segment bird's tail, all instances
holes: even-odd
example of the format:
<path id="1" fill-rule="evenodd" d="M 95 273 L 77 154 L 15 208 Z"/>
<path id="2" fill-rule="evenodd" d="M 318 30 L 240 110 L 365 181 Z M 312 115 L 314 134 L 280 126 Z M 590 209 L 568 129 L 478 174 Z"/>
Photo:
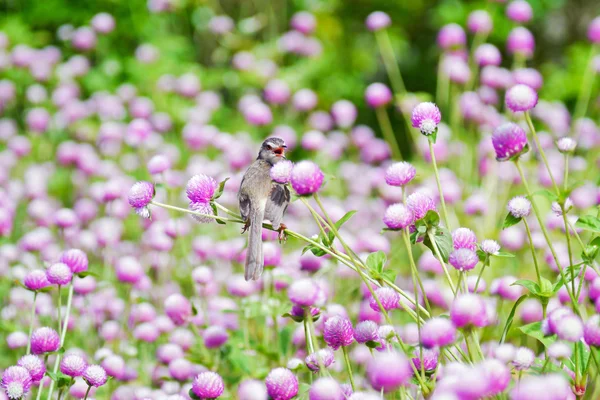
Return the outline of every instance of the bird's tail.
<path id="1" fill-rule="evenodd" d="M 250 224 L 248 245 L 247 250 L 245 264 L 245 277 L 246 281 L 251 280 L 258 280 L 262 273 L 264 264 L 262 242 L 262 224 L 264 217 L 264 209 L 251 209 L 249 216 Z"/>

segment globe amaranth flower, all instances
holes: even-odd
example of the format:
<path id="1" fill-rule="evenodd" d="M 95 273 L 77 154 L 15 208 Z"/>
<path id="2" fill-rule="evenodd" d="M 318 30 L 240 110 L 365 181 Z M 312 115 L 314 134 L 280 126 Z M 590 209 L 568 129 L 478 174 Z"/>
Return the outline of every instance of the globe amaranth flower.
<path id="1" fill-rule="evenodd" d="M 208 203 L 213 197 L 218 186 L 218 184 L 213 178 L 203 174 L 198 174 L 200 175 L 195 175 L 191 178 L 189 180 L 186 186 L 186 192 L 188 199 L 192 202 Z"/>
<path id="2" fill-rule="evenodd" d="M 141 216 L 145 218 L 150 218 L 150 212 L 148 206 L 154 197 L 155 191 L 153 184 L 149 182 L 145 181 L 139 181 L 132 186 L 129 192 L 128 197 L 128 201 L 130 205 L 134 208 L 136 213 Z"/>
<path id="3" fill-rule="evenodd" d="M 559 151 L 564 154 L 567 153 L 572 153 L 574 152 L 577 145 L 577 142 L 573 139 L 569 137 L 563 137 L 558 140 L 556 144 Z"/>
<path id="4" fill-rule="evenodd" d="M 600 44 L 600 16 L 599 16 L 595 18 L 594 18 L 589 25 L 587 34 L 588 38 L 591 42 L 596 44 Z"/>
<path id="5" fill-rule="evenodd" d="M 47 327 L 37 328 L 32 334 L 31 339 L 31 352 L 34 354 L 41 354 L 58 351 L 60 345 L 60 340 L 59 336 L 57 332 L 51 328 Z"/>
<path id="6" fill-rule="evenodd" d="M 471 270 L 476 266 L 479 261 L 477 254 L 473 251 L 467 248 L 461 248 L 451 252 L 449 256 L 449 262 L 453 267 L 459 271 L 467 271 Z"/>
<path id="7" fill-rule="evenodd" d="M 510 392 L 510 400 L 531 400 L 535 399 L 554 400 L 559 400 L 571 398 L 574 396 L 569 382 L 563 374 L 557 373 L 552 373 L 543 375 L 525 375 L 520 381 Z"/>
<path id="8" fill-rule="evenodd" d="M 509 34 L 506 42 L 507 44 L 507 49 L 510 54 L 519 54 L 528 57 L 532 55 L 535 49 L 535 39 L 533 35 L 527 28 L 521 27 L 515 27 Z"/>
<path id="9" fill-rule="evenodd" d="M 179 326 L 185 324 L 189 319 L 192 315 L 192 306 L 188 299 L 181 294 L 175 293 L 166 298 L 164 303 L 165 313 L 171 320 L 174 324 Z"/>
<path id="10" fill-rule="evenodd" d="M 31 377 L 27 369 L 20 366 L 10 366 L 3 372 L 1 385 L 4 389 L 7 396 L 10 400 L 19 400 L 28 393 L 32 383 Z"/>
<path id="11" fill-rule="evenodd" d="M 330 377 L 322 377 L 315 381 L 312 385 L 309 390 L 308 397 L 309 400 L 341 400 L 346 398 L 342 389 L 340 385 L 337 381 Z"/>
<path id="12" fill-rule="evenodd" d="M 192 384 L 192 390 L 195 395 L 202 399 L 215 399 L 221 396 L 224 390 L 224 383 L 220 375 L 214 372 L 210 371 L 205 371 L 196 376 Z"/>
<path id="13" fill-rule="evenodd" d="M 328 319 L 325 324 L 323 335 L 325 341 L 333 350 L 337 350 L 340 346 L 349 346 L 353 341 L 353 328 L 351 322 L 346 318 L 337 315 Z"/>
<path id="14" fill-rule="evenodd" d="M 516 112 L 522 112 L 530 110 L 536 106 L 538 101 L 538 95 L 536 91 L 529 86 L 522 84 L 517 84 L 511 88 L 506 92 L 505 101 L 506 105 L 511 111 Z"/>
<path id="15" fill-rule="evenodd" d="M 290 181 L 293 168 L 293 163 L 288 160 L 281 160 L 275 164 L 271 167 L 270 174 L 272 180 L 279 183 L 285 184 Z"/>
<path id="16" fill-rule="evenodd" d="M 525 23 L 532 19 L 533 11 L 530 4 L 524 0 L 516 0 L 511 2 L 510 2 L 506 8 L 506 14 L 508 18 L 516 22 Z"/>
<path id="17" fill-rule="evenodd" d="M 438 364 L 438 358 L 439 354 L 437 349 L 424 349 L 416 348 L 413 352 L 413 357 L 411 361 L 415 367 L 419 370 L 424 369 L 426 373 L 434 371 Z"/>
<path id="18" fill-rule="evenodd" d="M 391 288 L 387 287 L 382 287 L 375 290 L 375 295 L 379 300 L 383 308 L 387 311 L 401 307 L 400 306 L 400 296 L 396 291 Z M 377 312 L 381 312 L 381 311 L 375 297 L 371 297 L 369 304 L 372 309 Z"/>
<path id="19" fill-rule="evenodd" d="M 365 98 L 367 103 L 370 107 L 375 108 L 381 107 L 386 105 L 392 100 L 393 96 L 391 91 L 385 84 L 379 83 L 371 83 L 367 88 L 365 92 Z"/>
<path id="20" fill-rule="evenodd" d="M 485 326 L 488 322 L 486 306 L 482 298 L 474 294 L 462 294 L 457 297 L 451 306 L 450 313 L 450 318 L 454 325 L 459 328 L 472 326 L 479 327 Z"/>
<path id="21" fill-rule="evenodd" d="M 288 368 L 274 368 L 268 375 L 265 380 L 268 395 L 274 400 L 290 400 L 298 394 L 298 381 L 295 375 Z"/>
<path id="22" fill-rule="evenodd" d="M 456 329 L 452 322 L 449 319 L 440 317 L 435 317 L 425 322 L 421 330 L 421 343 L 425 348 L 442 347 L 447 346 L 455 342 L 456 338 Z"/>
<path id="23" fill-rule="evenodd" d="M 301 279 L 292 283 L 288 289 L 288 296 L 291 302 L 297 305 L 305 307 L 314 305 L 317 300 L 319 293 L 319 288 L 315 282 L 311 279 Z"/>
<path id="24" fill-rule="evenodd" d="M 208 215 L 214 215 L 214 212 L 209 202 L 204 202 L 200 201 L 198 202 L 190 202 L 189 208 L 193 211 L 204 215 L 192 214 L 192 217 L 197 221 L 204 224 L 213 222 L 215 220 Z"/>
<path id="25" fill-rule="evenodd" d="M 204 341 L 205 346 L 210 349 L 214 348 L 218 348 L 225 344 L 229 340 L 229 335 L 226 329 L 222 327 L 217 325 L 213 325 L 205 329 L 202 336 Z"/>
<path id="26" fill-rule="evenodd" d="M 423 135 L 429 136 L 434 133 L 438 126 L 441 120 L 441 114 L 437 105 L 431 102 L 424 102 L 417 105 L 412 111 L 411 120 L 412 126 L 419 129 Z"/>
<path id="27" fill-rule="evenodd" d="M 83 358 L 78 355 L 74 354 L 70 354 L 65 356 L 62 360 L 60 364 L 60 371 L 64 374 L 73 378 L 77 377 L 82 376 L 88 367 L 87 362 Z"/>
<path id="28" fill-rule="evenodd" d="M 513 365 L 516 370 L 524 370 L 529 368 L 533 363 L 535 359 L 535 353 L 530 349 L 526 347 L 519 347 L 516 352 L 514 358 L 512 362 Z"/>
<path id="29" fill-rule="evenodd" d="M 498 254 L 500 250 L 500 246 L 496 241 L 488 239 L 481 241 L 481 250 L 486 253 L 490 255 L 494 255 Z"/>
<path id="30" fill-rule="evenodd" d="M 26 368 L 29 373 L 33 382 L 39 382 L 43 377 L 46 371 L 46 366 L 42 359 L 32 354 L 28 354 L 20 358 L 16 365 Z"/>
<path id="31" fill-rule="evenodd" d="M 559 339 L 570 342 L 579 342 L 584 335 L 584 326 L 580 318 L 576 315 L 570 315 L 561 319 L 560 323 L 556 327 L 556 333 Z"/>
<path id="32" fill-rule="evenodd" d="M 369 320 L 365 320 L 357 324 L 354 330 L 354 336 L 355 340 L 359 343 L 376 342 L 379 340 L 378 330 L 379 326 L 373 321 Z"/>
<path id="33" fill-rule="evenodd" d="M 328 368 L 335 360 L 334 351 L 328 348 L 324 348 L 310 354 L 305 358 L 305 362 L 307 366 L 310 370 L 314 372 L 318 372 L 321 367 Z"/>
<path id="34" fill-rule="evenodd" d="M 367 377 L 369 382 L 373 388 L 378 391 L 391 392 L 408 383 L 412 375 L 412 370 L 410 366 L 409 361 L 403 354 L 395 351 L 378 353 L 369 363 L 367 367 Z"/>
<path id="35" fill-rule="evenodd" d="M 389 206 L 386 210 L 383 219 L 384 224 L 390 229 L 404 229 L 412 225 L 414 221 L 414 217 L 412 212 L 404 204 L 398 203 Z"/>
<path id="36" fill-rule="evenodd" d="M 24 286 L 28 289 L 32 291 L 38 291 L 47 287 L 51 285 L 47 278 L 45 270 L 40 269 L 36 269 L 31 271 L 25 276 L 24 281 Z"/>
<path id="37" fill-rule="evenodd" d="M 83 374 L 83 379 L 87 382 L 89 386 L 98 387 L 103 386 L 107 382 L 108 378 L 105 369 L 98 365 L 89 365 L 85 370 Z"/>
<path id="38" fill-rule="evenodd" d="M 434 200 L 426 194 L 422 192 L 416 192 L 410 195 L 409 195 L 406 201 L 406 205 L 413 214 L 415 221 L 422 219 L 426 215 L 429 210 L 436 210 Z"/>
<path id="39" fill-rule="evenodd" d="M 485 34 L 490 32 L 493 27 L 493 23 L 492 19 L 490 15 L 487 11 L 483 10 L 475 10 L 469 14 L 467 22 L 467 26 L 470 32 L 477 33 L 481 33 Z"/>
<path id="40" fill-rule="evenodd" d="M 394 163 L 388 167 L 385 173 L 385 180 L 388 185 L 402 187 L 406 185 L 413 180 L 416 174 L 416 170 L 414 166 L 407 162 L 400 162 Z"/>
<path id="41" fill-rule="evenodd" d="M 600 347 L 600 315 L 596 314 L 589 318 L 585 325 L 584 330 L 584 339 L 586 343 L 590 346 L 596 347 Z"/>
<path id="42" fill-rule="evenodd" d="M 522 218 L 526 217 L 530 215 L 532 206 L 530 201 L 526 197 L 522 196 L 518 196 L 511 199 L 508 203 L 507 208 L 509 212 L 513 217 L 518 218 Z"/>
<path id="43" fill-rule="evenodd" d="M 450 23 L 442 27 L 439 32 L 437 38 L 437 42 L 439 47 L 445 50 L 456 49 L 462 47 L 466 44 L 466 34 L 463 28 L 459 25 L 454 23 Z"/>
<path id="44" fill-rule="evenodd" d="M 380 11 L 374 11 L 367 16 L 365 23 L 368 30 L 373 31 L 378 31 L 386 28 L 391 25 L 391 19 L 387 13 Z"/>
<path id="45" fill-rule="evenodd" d="M 524 130 L 518 125 L 510 122 L 501 125 L 495 129 L 492 135 L 492 142 L 496 155 L 496 159 L 499 161 L 506 161 L 522 153 L 527 143 L 527 136 Z"/>
<path id="46" fill-rule="evenodd" d="M 298 195 L 308 195 L 317 192 L 320 188 L 324 179 L 324 175 L 317 164 L 310 161 L 301 161 L 294 166 L 292 172 L 290 181 L 293 188 Z"/>
<path id="47" fill-rule="evenodd" d="M 86 254 L 82 250 L 76 249 L 69 249 L 62 254 L 60 258 L 60 262 L 65 264 L 69 267 L 73 274 L 81 273 L 88 269 L 88 259 Z"/>
<path id="48" fill-rule="evenodd" d="M 62 263 L 55 263 L 50 266 L 46 271 L 46 276 L 48 280 L 51 284 L 62 285 L 66 285 L 70 283 L 72 278 L 73 274 L 70 268 L 66 264 Z"/>
<path id="49" fill-rule="evenodd" d="M 474 251 L 476 250 L 477 240 L 475 233 L 471 230 L 467 228 L 462 227 L 456 229 L 452 234 L 453 245 L 454 249 L 458 249 L 465 248 Z"/>

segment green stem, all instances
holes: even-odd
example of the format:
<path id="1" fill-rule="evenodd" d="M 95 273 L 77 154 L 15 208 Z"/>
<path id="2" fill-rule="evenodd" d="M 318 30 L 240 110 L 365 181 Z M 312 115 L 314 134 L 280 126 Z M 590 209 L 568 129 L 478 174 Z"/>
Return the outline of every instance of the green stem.
<path id="1" fill-rule="evenodd" d="M 448 214 L 447 212 L 444 198 L 438 170 L 435 156 L 433 146 L 432 140 L 428 138 L 429 148 L 431 158 L 435 176 L 441 204 L 442 210 L 442 216 L 447 229 L 451 229 L 448 221 Z"/>
<path id="2" fill-rule="evenodd" d="M 88 386 L 88 389 L 87 389 L 83 400 L 87 400 L 87 398 L 92 386 Z"/>
<path id="3" fill-rule="evenodd" d="M 578 119 L 582 117 L 586 114 L 590 99 L 593 86 L 594 74 L 594 59 L 597 48 L 596 44 L 592 44 L 588 61 L 582 80 L 582 82 L 574 113 L 573 121 L 577 121 Z"/>
<path id="4" fill-rule="evenodd" d="M 61 285 L 58 285 L 58 307 L 57 311 L 58 315 L 58 331 L 59 337 L 62 336 L 62 319 L 61 315 L 62 311 L 61 312 L 62 306 L 62 300 Z"/>
<path id="5" fill-rule="evenodd" d="M 525 111 L 525 118 L 528 126 L 531 132 L 537 147 L 539 153 L 546 167 L 548 173 L 550 177 L 553 187 L 556 192 L 557 196 L 560 198 L 561 195 L 560 190 L 555 180 L 551 169 L 542 146 L 541 145 L 540 141 L 533 124 L 530 116 L 529 111 Z"/>
<path id="6" fill-rule="evenodd" d="M 380 30 L 375 33 L 376 40 L 379 48 L 394 92 L 398 94 L 404 94 L 406 90 L 400 71 L 387 30 Z"/>
<path id="7" fill-rule="evenodd" d="M 33 331 L 34 322 L 36 314 L 36 301 L 38 293 L 39 292 L 35 291 L 34 294 L 33 302 L 31 310 L 31 317 L 29 330 L 28 341 L 26 352 L 26 354 L 30 354 L 31 344 L 31 339 Z"/>
<path id="8" fill-rule="evenodd" d="M 402 159 L 401 152 L 390 121 L 386 110 L 384 106 L 380 106 L 375 108 L 377 119 L 381 129 L 386 141 L 390 146 L 392 153 L 393 157 L 397 159 Z"/>
<path id="9" fill-rule="evenodd" d="M 406 228 L 402 236 L 408 253 L 409 263 L 411 270 L 413 274 L 416 279 L 424 299 L 425 306 L 429 314 L 431 315 L 431 308 L 426 294 L 424 288 L 422 281 L 419 275 L 413 255 L 408 232 L 408 228 Z M 417 291 L 417 287 L 415 285 L 415 292 Z M 417 309 L 417 314 L 419 314 L 418 306 Z"/>
<path id="10" fill-rule="evenodd" d="M 489 262 L 489 256 L 486 256 L 486 258 L 480 271 L 477 278 L 474 289 L 474 293 L 477 293 L 478 285 L 479 287 L 480 280 L 486 267 L 488 266 Z"/>
<path id="11" fill-rule="evenodd" d="M 532 256 L 534 263 L 535 270 L 538 282 L 541 288 L 541 276 L 535 248 L 533 242 L 531 231 L 527 222 L 526 218 L 521 219 L 523 220 L 527 235 Z"/>
<path id="12" fill-rule="evenodd" d="M 157 202 L 153 200 L 150 204 L 167 209 L 186 213 L 192 215 L 211 218 L 219 221 L 226 222 L 230 222 L 245 223 L 240 219 L 231 219 L 213 215 L 205 214 L 182 208 L 161 203 Z"/>
<path id="13" fill-rule="evenodd" d="M 353 391 L 356 391 L 356 385 L 355 387 L 354 379 L 350 362 L 347 349 L 346 346 L 342 346 L 342 349 L 346 366 L 348 370 L 349 377 L 351 385 Z"/>
<path id="14" fill-rule="evenodd" d="M 440 253 L 437 245 L 432 234 L 428 232 L 429 239 L 432 244 L 432 246 L 434 250 L 434 254 L 442 266 L 445 275 L 453 294 L 456 296 L 458 288 L 455 287 L 446 265 Z"/>

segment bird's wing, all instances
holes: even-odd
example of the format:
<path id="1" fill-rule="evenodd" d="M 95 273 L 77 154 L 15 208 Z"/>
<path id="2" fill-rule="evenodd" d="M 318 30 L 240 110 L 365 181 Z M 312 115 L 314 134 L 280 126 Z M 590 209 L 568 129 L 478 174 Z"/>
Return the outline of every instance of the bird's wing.
<path id="1" fill-rule="evenodd" d="M 290 191 L 285 185 L 274 182 L 266 205 L 265 214 L 265 219 L 268 219 L 272 224 L 274 229 L 278 229 L 291 199 Z"/>
<path id="2" fill-rule="evenodd" d="M 251 202 L 250 198 L 246 192 L 241 190 L 238 194 L 238 198 L 241 217 L 245 221 L 247 220 L 250 213 Z M 243 186 L 243 181 L 242 184 Z"/>

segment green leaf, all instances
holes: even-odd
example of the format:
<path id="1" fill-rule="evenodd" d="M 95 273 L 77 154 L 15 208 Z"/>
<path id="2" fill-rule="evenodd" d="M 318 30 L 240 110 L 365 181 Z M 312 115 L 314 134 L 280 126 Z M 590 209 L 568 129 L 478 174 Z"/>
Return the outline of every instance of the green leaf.
<path id="1" fill-rule="evenodd" d="M 391 282 L 395 282 L 397 274 L 397 272 L 391 269 L 386 269 L 382 274 L 383 278 L 384 278 Z"/>
<path id="2" fill-rule="evenodd" d="M 188 396 L 193 400 L 203 400 L 199 397 L 194 393 L 192 387 L 188 392 Z"/>
<path id="3" fill-rule="evenodd" d="M 587 265 L 592 265 L 594 261 L 598 255 L 600 248 L 600 235 L 590 242 L 585 248 L 581 255 L 581 257 Z"/>
<path id="4" fill-rule="evenodd" d="M 558 196 L 554 193 L 546 189 L 542 189 L 532 193 L 532 196 L 540 195 L 546 198 L 550 201 L 553 202 L 558 202 Z"/>
<path id="5" fill-rule="evenodd" d="M 81 278 L 82 278 L 89 276 L 98 277 L 100 276 L 96 273 L 91 271 L 85 271 L 81 272 L 76 274 L 76 275 Z"/>
<path id="6" fill-rule="evenodd" d="M 375 341 L 369 341 L 365 342 L 365 344 L 368 348 L 375 349 L 378 347 L 382 346 L 381 345 L 379 342 Z"/>
<path id="7" fill-rule="evenodd" d="M 46 371 L 46 373 L 53 381 L 57 382 L 58 380 L 58 375 L 55 373 L 51 371 Z"/>
<path id="8" fill-rule="evenodd" d="M 224 180 L 220 182 L 218 188 L 213 196 L 212 200 L 216 200 L 222 196 L 226 182 L 231 178 L 225 178 Z"/>
<path id="9" fill-rule="evenodd" d="M 498 253 L 491 255 L 495 257 L 508 258 L 514 258 L 515 256 L 514 254 L 506 252 L 499 251 Z"/>
<path id="10" fill-rule="evenodd" d="M 387 257 L 383 251 L 378 251 L 373 253 L 372 253 L 367 257 L 366 264 L 370 271 L 374 271 L 380 273 L 382 272 L 387 261 Z"/>
<path id="11" fill-rule="evenodd" d="M 335 223 L 336 228 L 339 230 L 343 224 L 345 224 L 352 216 L 356 214 L 357 211 L 356 210 L 353 210 L 349 211 L 339 220 Z"/>
<path id="12" fill-rule="evenodd" d="M 586 215 L 581 217 L 576 221 L 575 226 L 579 228 L 597 233 L 600 233 L 600 218 L 590 215 Z"/>
<path id="13" fill-rule="evenodd" d="M 508 161 L 513 161 L 519 159 L 519 157 L 527 153 L 530 149 L 529 144 L 526 144 L 523 149 L 519 153 L 515 154 L 509 158 L 508 157 Z M 502 159 L 501 161 L 503 161 Z M 505 159 L 504 161 L 506 161 Z"/>
<path id="14" fill-rule="evenodd" d="M 537 282 L 525 279 L 520 279 L 522 280 L 518 280 L 512 284 L 511 283 L 511 287 L 516 285 L 521 286 L 527 289 L 533 294 L 537 296 L 539 296 L 541 292 L 541 290 Z"/>
<path id="15" fill-rule="evenodd" d="M 542 322 L 536 322 L 519 327 L 519 330 L 525 334 L 536 339 L 542 343 L 546 348 L 556 341 L 556 335 L 550 336 L 545 337 L 541 329 Z"/>
<path id="16" fill-rule="evenodd" d="M 480 262 L 485 262 L 488 256 L 488 254 L 483 251 L 479 249 L 476 252 L 476 253 L 478 257 Z"/>
<path id="17" fill-rule="evenodd" d="M 428 226 L 439 226 L 440 221 L 440 217 L 437 211 L 433 210 L 429 210 L 424 217 L 423 220 L 427 225 Z"/>
<path id="18" fill-rule="evenodd" d="M 506 216 L 503 224 L 502 229 L 505 229 L 514 225 L 518 224 L 521 220 L 523 218 L 519 218 L 515 217 L 509 212 Z"/>
<path id="19" fill-rule="evenodd" d="M 214 215 L 217 216 L 218 216 L 218 210 L 216 206 L 212 201 L 210 204 Z M 225 222 L 218 219 L 215 219 L 215 220 L 217 223 L 218 224 L 224 225 L 226 224 Z"/>
<path id="20" fill-rule="evenodd" d="M 191 305 L 192 309 L 192 314 L 193 316 L 197 316 L 198 315 L 198 311 L 194 303 L 192 301 Z"/>
<path id="21" fill-rule="evenodd" d="M 574 348 L 574 353 L 573 358 L 577 358 L 579 363 L 578 365 L 582 366 L 583 369 L 585 367 L 584 366 L 588 365 L 588 361 L 590 356 L 590 350 L 585 348 L 587 347 L 580 341 L 579 341 L 575 343 Z"/>
<path id="22" fill-rule="evenodd" d="M 452 237 L 450 233 L 447 228 L 443 227 L 438 227 L 433 237 L 435 243 L 444 262 L 448 262 L 448 258 L 450 253 L 453 249 Z M 434 247 L 430 240 L 430 236 L 426 235 L 423 242 L 435 255 Z"/>
<path id="23" fill-rule="evenodd" d="M 428 139 L 431 143 L 436 144 L 438 131 L 438 130 L 437 126 L 433 133 L 427 136 Z"/>
<path id="24" fill-rule="evenodd" d="M 523 295 L 516 301 L 511 310 L 508 317 L 499 343 L 503 344 L 506 338 L 506 336 L 512 324 L 514 317 L 516 311 L 521 302 L 522 302 L 529 296 L 526 294 L 524 295 Z"/>

